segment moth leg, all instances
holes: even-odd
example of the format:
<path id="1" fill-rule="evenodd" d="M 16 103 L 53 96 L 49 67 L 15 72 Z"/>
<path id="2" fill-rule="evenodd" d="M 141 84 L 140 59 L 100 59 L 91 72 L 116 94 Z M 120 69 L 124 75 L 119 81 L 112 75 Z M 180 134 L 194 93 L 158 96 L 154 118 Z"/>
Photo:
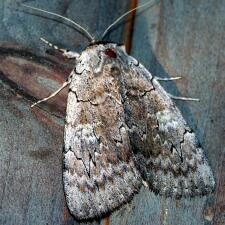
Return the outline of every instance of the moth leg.
<path id="1" fill-rule="evenodd" d="M 184 97 L 176 96 L 172 95 L 167 92 L 167 93 L 170 97 L 171 98 L 177 100 L 192 101 L 200 101 L 199 99 L 195 98 Z M 154 79 L 156 79 L 158 81 L 170 81 L 175 80 L 182 79 L 182 77 L 177 77 L 163 78 L 155 76 Z"/>
<path id="2" fill-rule="evenodd" d="M 175 96 L 168 93 L 166 94 L 168 94 L 170 98 L 177 100 L 191 101 L 201 101 L 197 98 L 193 98 L 185 97 Z"/>
<path id="3" fill-rule="evenodd" d="M 182 79 L 182 77 L 177 77 L 163 78 L 155 76 L 154 78 L 158 81 L 168 81 L 175 80 Z"/>
<path id="4" fill-rule="evenodd" d="M 40 100 L 35 103 L 30 106 L 33 107 L 38 104 L 40 103 L 48 100 L 55 96 L 62 90 L 70 83 L 70 79 L 69 81 L 64 82 L 62 86 L 57 90 L 49 96 Z"/>
<path id="5" fill-rule="evenodd" d="M 69 59 L 73 59 L 79 57 L 79 53 L 75 52 L 60 48 L 57 46 L 53 44 L 45 39 L 41 37 L 40 40 L 42 41 L 50 47 L 55 49 L 61 53 L 62 53 L 63 56 Z"/>

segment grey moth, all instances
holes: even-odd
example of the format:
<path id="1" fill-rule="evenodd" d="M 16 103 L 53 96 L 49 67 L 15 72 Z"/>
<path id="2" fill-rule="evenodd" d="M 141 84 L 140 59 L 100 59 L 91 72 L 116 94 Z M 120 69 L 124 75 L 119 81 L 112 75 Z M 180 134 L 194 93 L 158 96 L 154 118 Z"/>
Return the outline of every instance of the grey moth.
<path id="1" fill-rule="evenodd" d="M 91 219 L 104 216 L 131 200 L 134 194 L 138 192 L 143 183 L 146 183 L 149 189 L 160 195 L 177 198 L 204 195 L 212 192 L 215 184 L 212 172 L 201 147 L 194 133 L 188 126 L 177 107 L 155 77 L 140 63 L 134 58 L 127 54 L 124 47 L 115 43 L 105 42 L 95 42 L 93 37 L 85 30 L 73 21 L 70 21 L 85 33 L 91 40 L 90 45 L 79 54 L 61 49 L 42 38 L 48 45 L 62 52 L 65 57 L 74 58 L 74 68 L 67 80 L 62 87 L 50 96 L 32 105 L 45 101 L 54 96 L 67 85 L 69 86 L 64 136 L 64 159 L 63 182 L 68 207 L 71 213 L 79 220 Z M 47 11 L 24 5 L 29 8 L 47 13 Z M 102 36 L 104 36 L 115 23 L 113 23 Z M 61 18 L 62 16 L 50 13 Z"/>

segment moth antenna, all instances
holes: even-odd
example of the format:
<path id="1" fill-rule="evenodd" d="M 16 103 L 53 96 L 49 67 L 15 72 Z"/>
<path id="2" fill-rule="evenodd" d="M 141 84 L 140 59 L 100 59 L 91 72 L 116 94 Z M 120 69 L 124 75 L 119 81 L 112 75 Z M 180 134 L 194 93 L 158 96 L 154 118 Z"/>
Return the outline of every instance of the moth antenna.
<path id="1" fill-rule="evenodd" d="M 112 27 L 116 24 L 122 19 L 130 13 L 136 10 L 144 7 L 150 4 L 149 8 L 150 7 L 151 7 L 156 3 L 154 2 L 150 1 L 146 3 L 145 3 L 130 10 L 125 13 L 118 18 L 109 26 L 108 27 L 104 32 L 101 38 L 102 41 L 103 39 Z"/>
<path id="2" fill-rule="evenodd" d="M 96 41 L 95 40 L 95 38 L 84 28 L 80 25 L 74 21 L 68 18 L 63 16 L 56 13 L 51 12 L 38 8 L 34 7 L 21 3 L 20 5 L 24 6 L 25 7 L 36 11 L 43 12 L 47 14 L 57 16 L 55 17 L 60 18 L 73 24 L 74 26 L 75 24 L 75 28 L 77 28 L 92 42 Z"/>

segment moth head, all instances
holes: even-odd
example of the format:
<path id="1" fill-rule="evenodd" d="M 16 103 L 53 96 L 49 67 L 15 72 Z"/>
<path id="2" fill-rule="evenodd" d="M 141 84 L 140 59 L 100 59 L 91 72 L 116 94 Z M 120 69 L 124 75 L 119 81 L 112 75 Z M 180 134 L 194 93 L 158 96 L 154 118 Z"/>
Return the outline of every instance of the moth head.
<path id="1" fill-rule="evenodd" d="M 126 58 L 127 54 L 125 50 L 124 46 L 114 43 L 106 43 L 100 42 L 98 43 L 94 43 L 90 45 L 82 52 L 80 56 L 77 60 L 76 71 L 79 75 L 80 74 L 85 70 L 90 72 L 95 76 L 100 76 L 100 74 L 102 74 L 106 73 L 109 75 L 114 76 L 119 75 L 119 71 L 123 68 L 121 67 L 126 64 Z"/>
<path id="2" fill-rule="evenodd" d="M 78 98 L 86 101 L 89 100 L 94 104 L 98 104 L 105 101 L 110 93 L 111 98 L 115 99 L 119 102 L 121 97 L 118 95 L 120 86 L 121 78 L 125 68 L 128 65 L 124 62 L 128 59 L 124 56 L 128 54 L 124 50 L 124 48 L 114 43 L 95 43 L 86 48 L 80 55 L 77 60 L 73 75 L 72 77 L 71 88 L 76 91 Z"/>

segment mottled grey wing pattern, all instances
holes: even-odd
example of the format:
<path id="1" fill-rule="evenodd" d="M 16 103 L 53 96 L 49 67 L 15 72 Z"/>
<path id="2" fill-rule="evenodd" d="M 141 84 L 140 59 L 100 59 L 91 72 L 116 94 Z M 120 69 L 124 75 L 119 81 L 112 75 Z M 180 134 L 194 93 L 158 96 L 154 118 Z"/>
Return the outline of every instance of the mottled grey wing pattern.
<path id="1" fill-rule="evenodd" d="M 201 148 L 192 130 L 188 127 L 181 114 L 168 95 L 160 85 L 144 67 L 126 53 L 124 49 L 116 44 L 93 44 L 86 49 L 77 60 L 75 70 L 71 77 L 70 89 L 68 99 L 65 132 L 65 143 L 64 162 L 65 168 L 63 174 L 67 203 L 72 214 L 78 219 L 89 219 L 102 216 L 129 201 L 134 193 L 138 191 L 144 178 L 152 190 L 162 195 L 175 197 L 203 195 L 211 192 L 214 187 L 213 175 Z"/>
<path id="2" fill-rule="evenodd" d="M 111 70 L 111 65 L 104 61 L 104 55 L 98 56 L 95 50 L 88 49 L 80 55 L 80 60 L 77 64 L 71 82 L 67 106 L 67 113 L 64 138 L 65 142 L 64 163 L 65 167 L 63 172 L 64 186 L 67 202 L 70 212 L 78 219 L 89 219 L 102 216 L 130 200 L 133 194 L 139 190 L 142 180 L 140 174 L 136 168 L 133 161 L 134 157 L 131 150 L 129 138 L 124 119 L 124 112 L 119 91 L 119 85 L 118 80 L 114 78 L 116 71 Z"/>
<path id="3" fill-rule="evenodd" d="M 211 192 L 214 187 L 214 181 L 212 172 L 205 157 L 202 149 L 192 130 L 187 125 L 180 112 L 168 95 L 158 82 L 142 65 L 138 64 L 136 60 L 130 57 L 130 71 L 125 74 L 125 99 L 124 106 L 127 126 L 129 127 L 129 131 L 131 143 L 136 159 L 136 165 L 139 169 L 143 177 L 148 183 L 150 188 L 161 195 L 178 197 L 187 196 L 203 195 Z"/>

